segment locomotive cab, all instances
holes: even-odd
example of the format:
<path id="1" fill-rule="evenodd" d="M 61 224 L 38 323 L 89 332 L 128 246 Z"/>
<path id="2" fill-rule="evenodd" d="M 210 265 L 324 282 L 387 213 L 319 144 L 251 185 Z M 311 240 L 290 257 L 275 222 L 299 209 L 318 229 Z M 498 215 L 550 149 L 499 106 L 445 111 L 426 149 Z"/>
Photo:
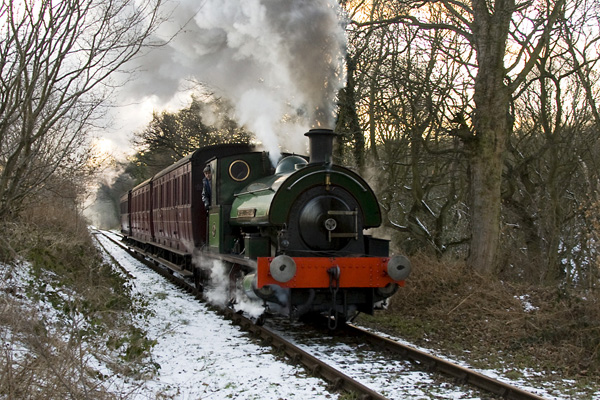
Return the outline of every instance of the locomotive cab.
<path id="1" fill-rule="evenodd" d="M 212 178 L 212 200 L 208 212 L 207 241 L 210 252 L 222 254 L 239 254 L 244 248 L 240 244 L 244 234 L 240 229 L 231 224 L 230 216 L 235 197 L 249 185 L 255 185 L 266 177 L 272 176 L 273 172 L 267 153 L 261 152 L 250 152 L 252 153 L 239 154 L 212 159 L 208 163 L 213 171 Z M 257 229 L 251 228 L 247 233 L 256 233 Z"/>

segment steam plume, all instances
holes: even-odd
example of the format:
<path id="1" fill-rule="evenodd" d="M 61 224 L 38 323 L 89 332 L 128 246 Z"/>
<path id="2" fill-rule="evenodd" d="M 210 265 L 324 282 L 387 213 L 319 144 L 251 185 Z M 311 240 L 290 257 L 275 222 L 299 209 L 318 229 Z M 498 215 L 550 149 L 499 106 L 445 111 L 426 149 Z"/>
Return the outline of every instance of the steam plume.
<path id="1" fill-rule="evenodd" d="M 255 133 L 269 151 L 278 155 L 280 146 L 292 151 L 305 151 L 305 139 L 300 133 L 305 132 L 307 127 L 332 127 L 335 97 L 344 80 L 344 57 L 346 42 L 344 29 L 340 22 L 340 11 L 336 0 L 208 0 L 199 3 L 195 0 L 182 0 L 171 12 L 171 21 L 156 33 L 163 39 L 174 37 L 169 43 L 146 54 L 140 61 L 144 72 L 131 88 L 139 95 L 156 95 L 166 102 L 172 98 L 183 83 L 193 80 L 205 84 L 218 96 L 225 96 L 235 105 L 236 120 Z M 291 138 L 293 143 L 277 141 Z"/>

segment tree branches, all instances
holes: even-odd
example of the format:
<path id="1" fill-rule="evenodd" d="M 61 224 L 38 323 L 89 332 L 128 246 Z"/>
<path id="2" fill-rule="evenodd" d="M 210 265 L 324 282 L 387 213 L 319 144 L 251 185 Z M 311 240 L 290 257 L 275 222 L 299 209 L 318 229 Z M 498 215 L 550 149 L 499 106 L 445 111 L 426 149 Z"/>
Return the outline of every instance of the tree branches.
<path id="1" fill-rule="evenodd" d="M 111 75 L 125 66 L 147 42 L 160 21 L 158 12 L 161 0 L 138 2 L 131 0 L 99 1 L 95 0 L 37 1 L 17 1 L 3 0 L 0 6 L 0 127 L 0 217 L 17 210 L 22 200 L 42 187 L 47 180 L 85 140 L 88 129 L 100 116 L 111 87 Z"/>

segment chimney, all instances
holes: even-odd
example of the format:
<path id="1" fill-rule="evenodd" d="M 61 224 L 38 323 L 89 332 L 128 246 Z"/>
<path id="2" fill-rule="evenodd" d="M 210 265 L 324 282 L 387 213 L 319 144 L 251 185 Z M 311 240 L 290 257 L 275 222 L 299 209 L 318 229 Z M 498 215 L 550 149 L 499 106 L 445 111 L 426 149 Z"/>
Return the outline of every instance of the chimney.
<path id="1" fill-rule="evenodd" d="M 304 135 L 309 138 L 309 145 L 310 159 L 309 164 L 325 163 L 332 164 L 333 140 L 337 135 L 332 129 L 312 129 Z"/>

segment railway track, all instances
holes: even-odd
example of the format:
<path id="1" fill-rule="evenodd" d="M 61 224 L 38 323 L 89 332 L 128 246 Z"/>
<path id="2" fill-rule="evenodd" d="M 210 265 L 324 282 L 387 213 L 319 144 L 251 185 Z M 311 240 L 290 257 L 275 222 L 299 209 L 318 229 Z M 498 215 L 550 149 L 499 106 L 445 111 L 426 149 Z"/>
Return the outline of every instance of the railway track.
<path id="1" fill-rule="evenodd" d="M 437 371 L 453 378 L 458 382 L 471 385 L 490 393 L 494 394 L 506 399 L 519 400 L 543 400 L 544 398 L 532 393 L 451 362 L 411 347 L 373 333 L 353 325 L 348 325 L 344 328 L 353 334 L 358 335 L 377 347 L 396 354 L 406 359 L 417 362 L 424 366 L 428 371 Z"/>
<path id="2" fill-rule="evenodd" d="M 386 338 L 382 337 L 353 325 L 347 325 L 344 329 L 345 333 L 359 338 L 388 355 L 393 355 L 397 358 L 407 360 L 428 372 L 438 372 L 453 379 L 458 384 L 475 387 L 493 396 L 490 398 L 501 398 L 513 400 L 543 400 L 544 398 L 511 385 L 421 351 Z M 271 346 L 280 354 L 284 354 L 294 362 L 301 364 L 314 375 L 320 377 L 329 383 L 333 390 L 340 390 L 357 394 L 359 399 L 388 399 L 384 395 L 373 390 L 319 358 L 314 356 L 275 331 L 266 327 L 257 325 L 254 321 L 228 308 L 214 309 L 264 343 Z M 135 258 L 197 298 L 201 299 L 202 295 L 189 280 L 176 269 L 170 268 L 159 260 L 149 259 L 149 255 L 142 253 L 123 244 L 113 234 L 97 231 L 96 234 L 101 234 L 121 247 Z"/>

